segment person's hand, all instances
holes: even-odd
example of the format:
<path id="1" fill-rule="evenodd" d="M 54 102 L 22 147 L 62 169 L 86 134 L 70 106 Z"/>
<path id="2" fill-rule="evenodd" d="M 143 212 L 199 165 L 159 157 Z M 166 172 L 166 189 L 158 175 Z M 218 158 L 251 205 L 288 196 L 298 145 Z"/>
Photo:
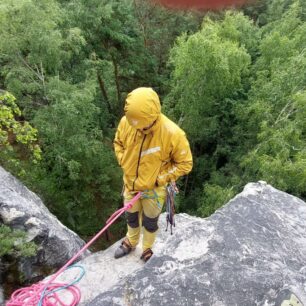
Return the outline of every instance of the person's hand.
<path id="1" fill-rule="evenodd" d="M 165 179 L 166 178 L 161 177 L 163 176 L 158 176 L 157 179 L 156 183 L 154 184 L 158 187 L 165 186 L 167 183 Z"/>
<path id="2" fill-rule="evenodd" d="M 172 181 L 170 184 L 171 188 L 173 189 L 176 194 L 180 193 L 179 192 L 179 190 L 177 186 L 175 181 Z"/>

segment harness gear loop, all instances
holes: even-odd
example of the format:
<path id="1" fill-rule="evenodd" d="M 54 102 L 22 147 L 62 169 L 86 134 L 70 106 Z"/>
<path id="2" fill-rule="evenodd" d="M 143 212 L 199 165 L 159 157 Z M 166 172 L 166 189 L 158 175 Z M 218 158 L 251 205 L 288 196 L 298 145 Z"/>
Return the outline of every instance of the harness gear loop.
<path id="1" fill-rule="evenodd" d="M 172 236 L 173 232 L 172 227 L 175 227 L 175 222 L 174 218 L 175 212 L 175 197 L 179 192 L 179 191 L 175 183 L 176 182 L 171 182 L 167 187 L 166 206 L 166 211 L 167 213 L 166 218 L 167 224 L 166 231 L 168 230 L 168 226 L 170 223 L 170 228 L 171 234 Z"/>

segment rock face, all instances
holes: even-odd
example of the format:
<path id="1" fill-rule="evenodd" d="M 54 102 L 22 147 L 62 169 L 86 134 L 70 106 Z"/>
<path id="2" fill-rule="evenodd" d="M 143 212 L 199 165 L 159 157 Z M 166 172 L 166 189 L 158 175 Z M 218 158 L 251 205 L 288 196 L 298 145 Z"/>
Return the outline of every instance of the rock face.
<path id="1" fill-rule="evenodd" d="M 125 258 L 113 260 L 113 253 L 119 242 L 105 251 L 94 254 L 80 262 L 87 272 L 79 284 L 82 294 L 81 305 L 95 306 L 124 305 L 162 305 L 245 306 L 299 306 L 306 305 L 306 204 L 297 198 L 275 189 L 263 182 L 247 184 L 243 191 L 209 218 L 203 219 L 181 214 L 176 216 L 177 225 L 172 236 L 165 229 L 165 216 L 161 216 L 159 235 L 154 248 L 154 255 L 147 264 L 142 264 L 139 258 L 141 251 L 139 247 Z M 70 281 L 78 272 L 67 271 L 59 280 Z"/>
<path id="2" fill-rule="evenodd" d="M 0 305 L 3 305 L 4 303 L 3 289 L 0 287 Z"/>
<path id="3" fill-rule="evenodd" d="M 28 236 L 28 240 L 36 242 L 39 246 L 39 250 L 37 256 L 22 260 L 19 265 L 19 273 L 21 271 L 26 280 L 30 280 L 34 278 L 39 278 L 42 274 L 41 268 L 57 268 L 65 263 L 84 245 L 84 241 L 80 239 L 77 235 L 58 221 L 43 204 L 39 197 L 26 188 L 25 186 L 0 166 L 0 222 L 11 227 L 11 228 L 25 230 Z M 2 274 L 6 273 L 4 270 Z"/>

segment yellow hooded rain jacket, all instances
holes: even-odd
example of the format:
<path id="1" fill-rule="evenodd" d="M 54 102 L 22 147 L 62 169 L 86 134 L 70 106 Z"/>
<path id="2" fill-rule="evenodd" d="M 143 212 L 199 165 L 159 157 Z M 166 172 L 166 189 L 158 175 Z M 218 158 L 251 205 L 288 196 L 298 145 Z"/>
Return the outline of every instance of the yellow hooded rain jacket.
<path id="1" fill-rule="evenodd" d="M 141 191 L 166 185 L 168 182 L 175 181 L 181 176 L 188 174 L 192 168 L 192 156 L 189 144 L 184 132 L 173 122 L 161 113 L 161 108 L 159 98 L 156 92 L 150 88 L 138 88 L 131 92 L 127 97 L 125 107 L 125 115 L 120 122 L 116 134 L 114 142 L 114 146 L 117 159 L 124 172 L 124 184 L 128 191 Z M 150 129 L 142 130 L 151 125 Z"/>

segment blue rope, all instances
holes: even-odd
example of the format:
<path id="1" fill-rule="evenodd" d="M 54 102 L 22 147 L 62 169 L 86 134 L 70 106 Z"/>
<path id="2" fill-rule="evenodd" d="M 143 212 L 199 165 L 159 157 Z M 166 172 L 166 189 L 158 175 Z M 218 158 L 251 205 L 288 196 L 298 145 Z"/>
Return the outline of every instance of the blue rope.
<path id="1" fill-rule="evenodd" d="M 154 189 L 152 190 L 144 190 L 142 193 L 142 198 L 145 199 L 152 199 L 157 201 L 157 205 L 159 209 L 162 209 L 162 205 L 159 200 L 159 197 L 155 190 Z M 150 196 L 149 193 L 153 193 L 154 194 Z"/>
<path id="2" fill-rule="evenodd" d="M 82 271 L 81 272 L 77 279 L 74 280 L 70 283 L 64 286 L 58 288 L 49 292 L 46 292 L 47 288 L 46 286 L 43 291 L 41 297 L 37 306 L 42 306 L 43 301 L 44 297 L 50 294 L 54 293 L 58 291 L 63 290 L 71 286 L 72 286 L 77 283 L 82 279 L 85 274 L 85 268 L 79 265 L 72 265 L 68 267 L 67 266 L 66 270 L 73 268 L 78 268 Z"/>

